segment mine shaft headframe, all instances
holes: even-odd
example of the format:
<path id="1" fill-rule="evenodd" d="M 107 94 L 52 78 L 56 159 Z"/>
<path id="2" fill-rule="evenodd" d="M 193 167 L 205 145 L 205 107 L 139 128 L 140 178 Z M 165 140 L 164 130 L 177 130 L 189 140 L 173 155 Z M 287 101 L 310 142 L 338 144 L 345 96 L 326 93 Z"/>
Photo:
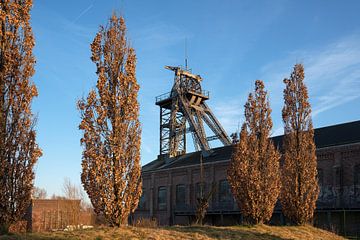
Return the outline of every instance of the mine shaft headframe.
<path id="1" fill-rule="evenodd" d="M 209 99 L 209 95 L 207 91 L 202 91 L 201 84 L 202 78 L 198 75 L 193 74 L 179 67 L 165 66 L 165 68 L 175 72 L 174 84 L 170 93 L 162 95 L 156 98 L 156 103 L 160 108 L 160 155 L 165 155 L 169 157 L 174 157 L 186 153 L 186 133 L 192 133 L 195 149 L 205 151 L 210 150 L 209 141 L 219 139 L 224 146 L 232 144 L 225 131 L 208 106 L 205 101 Z M 207 137 L 205 132 L 204 123 L 208 126 L 209 130 L 215 135 Z M 186 121 L 190 127 L 186 127 Z"/>

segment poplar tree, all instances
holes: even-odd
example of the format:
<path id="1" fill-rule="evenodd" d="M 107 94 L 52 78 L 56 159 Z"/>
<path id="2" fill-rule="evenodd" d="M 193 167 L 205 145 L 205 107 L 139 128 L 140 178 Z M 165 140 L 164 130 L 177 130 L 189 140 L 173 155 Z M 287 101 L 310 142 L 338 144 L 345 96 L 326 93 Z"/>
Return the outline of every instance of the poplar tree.
<path id="1" fill-rule="evenodd" d="M 282 168 L 282 190 L 280 196 L 283 214 L 296 224 L 303 224 L 311 220 L 313 216 L 319 192 L 319 188 L 317 180 L 317 168 L 316 149 L 314 141 L 314 133 L 311 116 L 311 107 L 308 98 L 308 93 L 304 81 L 304 67 L 300 64 L 296 64 L 290 78 L 284 79 L 285 86 L 284 95 L 284 106 L 282 112 L 282 116 L 284 124 L 284 137 L 283 141 L 284 157 L 284 162 Z"/>
<path id="2" fill-rule="evenodd" d="M 127 224 L 128 217 L 137 207 L 141 193 L 142 185 L 141 181 L 140 148 L 141 132 L 139 120 L 139 104 L 137 100 L 139 86 L 135 77 L 136 63 L 136 57 L 134 49 L 130 47 L 126 37 L 126 26 L 123 18 L 114 14 L 109 21 L 107 27 L 101 26 L 91 45 L 92 59 L 96 66 L 98 78 L 96 88 L 90 91 L 86 99 L 79 100 L 78 105 L 82 120 L 79 127 L 83 132 L 81 143 L 84 149 L 82 159 L 82 172 L 81 177 L 82 183 L 92 203 L 95 212 L 104 216 L 110 226 L 118 226 Z"/>
<path id="3" fill-rule="evenodd" d="M 272 129 L 271 110 L 267 95 L 267 91 L 264 90 L 264 83 L 260 80 L 255 81 L 255 92 L 249 94 L 248 100 L 245 106 L 245 120 L 241 130 L 239 142 L 235 144 L 235 149 L 231 159 L 228 171 L 228 179 L 232 192 L 243 215 L 247 218 L 250 223 L 255 224 L 266 222 L 271 218 L 280 190 L 279 162 L 280 156 L 278 152 L 270 138 L 271 130 Z"/>
<path id="4" fill-rule="evenodd" d="M 0 232 L 7 233 L 10 225 L 21 219 L 30 203 L 33 186 L 34 173 L 33 168 L 37 160 L 41 155 L 41 151 L 36 142 L 35 119 L 31 110 L 31 103 L 33 98 L 37 96 L 37 89 L 31 80 L 34 73 L 34 69 L 35 59 L 32 52 L 34 45 L 34 40 L 30 23 L 30 12 L 32 5 L 32 0 L 15 1 L 13 0 L 2 0 L 0 3 L 0 115 Z"/>

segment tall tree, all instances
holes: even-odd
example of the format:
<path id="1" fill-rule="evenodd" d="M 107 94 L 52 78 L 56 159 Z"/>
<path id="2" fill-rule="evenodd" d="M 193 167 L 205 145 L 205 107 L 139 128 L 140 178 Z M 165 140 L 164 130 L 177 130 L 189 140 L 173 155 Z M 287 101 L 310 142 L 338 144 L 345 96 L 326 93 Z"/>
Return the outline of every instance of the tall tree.
<path id="1" fill-rule="evenodd" d="M 270 219 L 280 190 L 279 161 L 280 156 L 273 143 L 269 137 L 272 129 L 271 110 L 268 98 L 267 93 L 264 89 L 264 83 L 260 80 L 255 81 L 255 92 L 249 94 L 248 100 L 245 106 L 245 121 L 242 127 L 240 135 L 240 141 L 235 145 L 235 149 L 228 169 L 228 179 L 233 194 L 243 215 L 248 218 L 248 221 L 253 224 L 262 223 Z"/>
<path id="2" fill-rule="evenodd" d="M 32 190 L 32 199 L 46 199 L 47 195 L 47 193 L 45 189 L 43 188 L 38 187 L 34 186 Z"/>
<path id="3" fill-rule="evenodd" d="M 141 130 L 138 118 L 139 112 L 139 105 L 137 98 L 139 87 L 135 76 L 136 64 L 135 50 L 129 46 L 126 37 L 126 26 L 123 18 L 113 14 L 106 28 L 101 26 L 91 45 L 92 56 L 91 60 L 96 64 L 98 78 L 96 91 L 92 89 L 87 98 L 79 101 L 78 105 L 82 120 L 79 127 L 84 133 L 80 143 L 84 146 L 82 162 L 82 170 L 81 179 L 84 187 L 94 207 L 94 211 L 98 214 L 103 214 L 111 226 L 118 226 L 127 224 L 128 215 L 136 210 L 142 190 L 140 158 L 140 150 Z"/>
<path id="4" fill-rule="evenodd" d="M 82 186 L 81 185 L 77 185 L 73 183 L 72 183 L 70 179 L 66 177 L 64 180 L 62 187 L 62 189 L 63 195 L 65 199 L 74 200 L 80 200 L 80 206 L 82 211 L 86 210 L 90 208 L 91 208 L 91 204 L 87 201 L 85 197 L 86 193 L 84 191 Z M 79 207 L 77 206 L 76 206 L 77 208 Z"/>
<path id="5" fill-rule="evenodd" d="M 309 102 L 307 88 L 304 83 L 304 67 L 300 64 L 296 64 L 292 73 L 289 79 L 284 79 L 285 86 L 284 95 L 284 106 L 282 112 L 282 116 L 284 124 L 284 138 L 283 142 L 284 156 L 284 163 L 282 167 L 282 190 L 280 195 L 280 199 L 282 206 L 283 213 L 295 224 L 303 224 L 312 219 L 315 208 L 316 201 L 319 193 L 319 188 L 317 180 L 317 162 L 315 150 L 314 134 L 311 116 L 311 107 Z"/>
<path id="6" fill-rule="evenodd" d="M 36 133 L 34 129 L 35 120 L 31 110 L 31 103 L 33 98 L 38 94 L 37 89 L 31 80 L 34 70 L 35 59 L 32 52 L 34 45 L 34 40 L 30 23 L 30 12 L 32 5 L 32 0 L 26 0 L 19 1 L 11 0 L 1 0 L 0 3 L 0 115 L 0 231 L 7 232 L 10 225 L 20 219 L 23 215 L 30 202 L 34 176 L 33 168 L 37 160 L 41 155 L 41 151 L 36 142 Z"/>
<path id="7" fill-rule="evenodd" d="M 80 185 L 79 187 L 72 183 L 70 179 L 66 177 L 64 180 L 62 188 L 63 194 L 66 199 L 71 199 L 73 200 L 78 199 L 83 200 L 84 196 L 83 196 L 84 194 Z"/>

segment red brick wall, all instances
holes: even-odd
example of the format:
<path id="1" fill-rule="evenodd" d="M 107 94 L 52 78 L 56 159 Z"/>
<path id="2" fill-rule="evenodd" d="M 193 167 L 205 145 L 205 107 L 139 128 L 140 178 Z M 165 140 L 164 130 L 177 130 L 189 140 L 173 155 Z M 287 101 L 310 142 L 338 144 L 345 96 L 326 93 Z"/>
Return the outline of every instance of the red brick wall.
<path id="1" fill-rule="evenodd" d="M 31 219 L 27 219 L 30 224 L 28 224 L 28 231 L 36 232 L 43 231 L 48 231 L 56 229 L 63 229 L 70 225 L 94 225 L 95 221 L 95 215 L 91 212 L 80 212 L 80 200 L 69 200 L 37 199 L 32 201 L 31 207 L 29 209 L 29 216 L 31 216 Z"/>

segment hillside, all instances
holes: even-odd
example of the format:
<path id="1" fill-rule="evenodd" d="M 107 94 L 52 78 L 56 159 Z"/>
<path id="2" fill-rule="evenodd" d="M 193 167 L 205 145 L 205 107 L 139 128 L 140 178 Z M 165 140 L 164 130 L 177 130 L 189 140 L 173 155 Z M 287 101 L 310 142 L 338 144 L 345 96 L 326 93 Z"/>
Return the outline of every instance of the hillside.
<path id="1" fill-rule="evenodd" d="M 292 227 L 284 226 L 279 227 L 275 226 L 259 225 L 251 227 L 243 226 L 222 227 L 204 226 L 205 227 L 196 226 L 186 227 L 178 226 L 158 228 L 137 228 L 133 227 L 115 228 L 108 228 L 106 227 L 89 230 L 81 230 L 70 232 L 58 232 L 38 233 L 4 236 L 0 237 L 0 240 L 21 239 L 33 240 L 64 239 L 90 239 L 94 240 L 117 239 L 149 239 L 158 240 L 197 239 L 209 240 L 216 239 L 259 239 L 263 240 L 286 239 L 324 239 L 329 240 L 334 239 L 345 239 L 330 232 L 329 232 L 309 226 Z"/>

